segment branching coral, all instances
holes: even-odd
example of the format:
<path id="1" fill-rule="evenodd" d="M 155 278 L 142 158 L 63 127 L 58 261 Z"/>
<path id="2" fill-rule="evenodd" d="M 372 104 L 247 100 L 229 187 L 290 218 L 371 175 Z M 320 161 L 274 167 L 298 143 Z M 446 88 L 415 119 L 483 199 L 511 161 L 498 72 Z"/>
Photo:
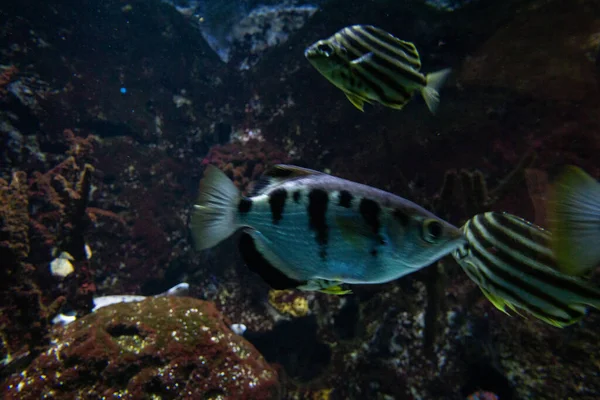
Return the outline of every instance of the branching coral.
<path id="1" fill-rule="evenodd" d="M 28 177 L 24 171 L 14 172 L 10 183 L 0 178 L 0 256 L 2 260 L 0 287 L 0 334 L 3 346 L 1 355 L 7 363 L 12 360 L 15 353 L 29 352 L 34 353 L 39 346 L 43 346 L 50 319 L 65 300 L 65 295 L 76 306 L 85 307 L 90 300 L 93 282 L 90 274 L 85 245 L 85 233 L 90 223 L 100 217 L 120 218 L 107 211 L 88 208 L 94 169 L 90 164 L 83 163 L 78 157 L 88 158 L 93 150 L 94 137 L 78 138 L 70 131 L 65 131 L 70 156 L 45 173 L 35 171 Z M 63 252 L 69 253 L 77 267 L 74 276 L 57 287 L 55 279 L 51 278 L 48 266 L 53 256 Z"/>
<path id="2" fill-rule="evenodd" d="M 13 65 L 8 66 L 0 66 L 0 99 L 6 94 L 6 86 L 13 80 L 14 76 L 18 73 L 18 69 Z"/>
<path id="3" fill-rule="evenodd" d="M 23 171 L 14 173 L 10 184 L 4 180 L 0 179 L 0 203 L 2 206 L 0 209 L 0 257 L 6 265 L 17 263 L 25 259 L 29 251 L 29 241 L 28 234 L 29 230 L 28 221 L 28 207 L 29 203 L 28 194 L 27 177 Z M 0 273 L 10 272 L 3 268 Z"/>
<path id="4" fill-rule="evenodd" d="M 214 165 L 225 172 L 234 182 L 239 189 L 243 191 L 248 191 L 250 183 L 256 180 L 260 177 L 267 167 L 275 164 L 289 162 L 289 156 L 285 153 L 279 150 L 274 146 L 267 142 L 251 139 L 244 143 L 234 142 L 223 145 L 218 145 L 211 148 L 208 154 L 202 162 L 203 166 L 210 164 Z"/>

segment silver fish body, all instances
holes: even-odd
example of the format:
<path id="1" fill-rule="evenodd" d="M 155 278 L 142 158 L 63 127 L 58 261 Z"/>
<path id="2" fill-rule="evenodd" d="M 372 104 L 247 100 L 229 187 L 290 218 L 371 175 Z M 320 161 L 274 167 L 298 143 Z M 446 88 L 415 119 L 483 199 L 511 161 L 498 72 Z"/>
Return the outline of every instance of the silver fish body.
<path id="1" fill-rule="evenodd" d="M 507 312 L 507 307 L 513 310 L 522 309 L 545 322 L 558 327 L 562 327 L 575 323 L 585 315 L 587 306 L 600 308 L 600 291 L 583 279 L 565 274 L 559 271 L 555 257 L 551 249 L 551 233 L 546 230 L 523 219 L 507 213 L 489 212 L 472 217 L 462 228 L 468 243 L 453 251 L 453 256 L 467 274 L 480 288 L 485 295 L 498 309 Z"/>
<path id="2" fill-rule="evenodd" d="M 190 224 L 198 249 L 211 247 L 232 234 L 235 230 L 242 229 L 251 237 L 257 253 L 284 275 L 298 282 L 321 280 L 346 283 L 383 283 L 399 278 L 426 266 L 447 254 L 464 242 L 461 231 L 412 202 L 381 190 L 314 171 L 288 166 L 276 166 L 269 174 L 272 182 L 254 197 L 243 198 L 227 177 L 214 167 L 207 170 Z"/>
<path id="3" fill-rule="evenodd" d="M 421 92 L 430 110 L 435 113 L 439 102 L 439 91 L 451 70 L 447 69 L 426 76 L 420 72 L 421 63 L 419 54 L 412 43 L 403 41 L 380 29 L 369 25 L 354 25 L 342 29 L 327 39 L 321 40 L 308 47 L 305 52 L 305 56 L 314 67 L 333 84 L 343 91 L 352 104 L 362 111 L 365 102 L 376 102 L 395 109 L 402 109 L 411 99 L 416 91 Z"/>

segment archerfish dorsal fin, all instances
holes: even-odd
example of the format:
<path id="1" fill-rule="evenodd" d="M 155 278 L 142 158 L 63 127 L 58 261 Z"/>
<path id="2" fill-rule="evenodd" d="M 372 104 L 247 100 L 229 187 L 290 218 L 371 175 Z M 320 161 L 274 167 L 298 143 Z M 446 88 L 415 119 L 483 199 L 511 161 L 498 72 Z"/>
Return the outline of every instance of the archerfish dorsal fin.
<path id="1" fill-rule="evenodd" d="M 281 183 L 285 181 L 311 175 L 320 175 L 324 173 L 306 168 L 291 165 L 281 164 L 277 164 L 266 170 L 255 185 L 250 196 L 256 196 L 262 194 L 270 187 Z"/>

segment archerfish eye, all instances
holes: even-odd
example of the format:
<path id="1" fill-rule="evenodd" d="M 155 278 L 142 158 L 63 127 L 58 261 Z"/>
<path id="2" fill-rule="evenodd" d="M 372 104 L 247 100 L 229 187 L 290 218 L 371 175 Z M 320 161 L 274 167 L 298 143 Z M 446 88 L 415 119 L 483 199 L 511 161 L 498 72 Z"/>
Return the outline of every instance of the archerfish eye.
<path id="1" fill-rule="evenodd" d="M 433 219 L 426 219 L 423 224 L 423 239 L 430 243 L 434 243 L 438 241 L 441 237 L 443 233 L 443 228 L 442 224 L 438 221 Z"/>
<path id="2" fill-rule="evenodd" d="M 317 45 L 317 50 L 327 56 L 329 56 L 333 54 L 333 48 L 331 45 L 324 43 Z"/>

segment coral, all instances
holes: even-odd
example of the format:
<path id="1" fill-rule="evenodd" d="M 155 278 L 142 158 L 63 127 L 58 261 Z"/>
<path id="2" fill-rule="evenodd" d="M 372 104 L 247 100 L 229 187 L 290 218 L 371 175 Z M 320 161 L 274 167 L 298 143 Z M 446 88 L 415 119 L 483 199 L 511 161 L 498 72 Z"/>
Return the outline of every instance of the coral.
<path id="1" fill-rule="evenodd" d="M 49 321 L 67 299 L 80 312 L 89 308 L 94 287 L 93 276 L 90 272 L 89 256 L 85 243 L 86 232 L 92 224 L 97 224 L 99 218 L 120 219 L 108 211 L 88 207 L 90 199 L 94 169 L 90 164 L 84 163 L 79 158 L 92 159 L 94 137 L 79 138 L 71 131 L 65 131 L 65 138 L 70 146 L 67 152 L 73 154 L 45 173 L 34 171 L 29 176 L 23 171 L 14 172 L 10 185 L 0 178 L 0 252 L 3 262 L 0 285 L 0 334 L 3 339 L 2 355 L 7 363 L 14 359 L 16 355 L 24 353 L 34 354 L 47 343 L 46 335 L 49 328 Z M 63 252 L 67 253 L 73 264 L 75 273 L 59 286 L 51 274 L 51 260 Z"/>
<path id="2" fill-rule="evenodd" d="M 202 162 L 203 166 L 211 164 L 216 166 L 227 174 L 234 182 L 238 188 L 244 192 L 248 191 L 250 183 L 257 180 L 268 167 L 276 164 L 289 162 L 289 156 L 268 142 L 251 139 L 244 143 L 234 142 L 223 145 L 217 145 L 212 147 L 207 155 Z"/>
<path id="3" fill-rule="evenodd" d="M 13 376 L 6 384 L 5 399 L 34 399 L 49 397 L 65 399 L 111 399 L 194 398 L 217 399 L 279 399 L 278 375 L 251 344 L 229 330 L 227 322 L 212 303 L 190 298 L 158 297 L 135 303 L 123 303 L 105 307 L 74 322 L 56 333 L 55 342 L 48 351 L 40 355 L 22 374 Z"/>
<path id="4" fill-rule="evenodd" d="M 18 69 L 13 64 L 8 66 L 0 66 L 0 99 L 5 96 L 7 92 L 6 87 L 14 78 L 14 76 L 18 73 Z"/>
<path id="5" fill-rule="evenodd" d="M 269 304 L 275 308 L 280 314 L 287 315 L 294 317 L 299 317 L 306 316 L 309 311 L 308 302 L 307 298 L 303 294 L 303 293 L 293 289 L 279 290 L 271 289 L 269 292 Z"/>
<path id="6" fill-rule="evenodd" d="M 28 212 L 28 207 L 29 203 L 28 194 L 27 177 L 23 171 L 14 173 L 10 184 L 0 178 L 0 203 L 2 206 L 0 209 L 0 257 L 6 265 L 15 264 L 25 259 L 29 252 L 29 240 L 28 236 L 29 228 L 28 223 L 29 219 Z M 13 272 L 4 267 L 0 273 Z"/>

